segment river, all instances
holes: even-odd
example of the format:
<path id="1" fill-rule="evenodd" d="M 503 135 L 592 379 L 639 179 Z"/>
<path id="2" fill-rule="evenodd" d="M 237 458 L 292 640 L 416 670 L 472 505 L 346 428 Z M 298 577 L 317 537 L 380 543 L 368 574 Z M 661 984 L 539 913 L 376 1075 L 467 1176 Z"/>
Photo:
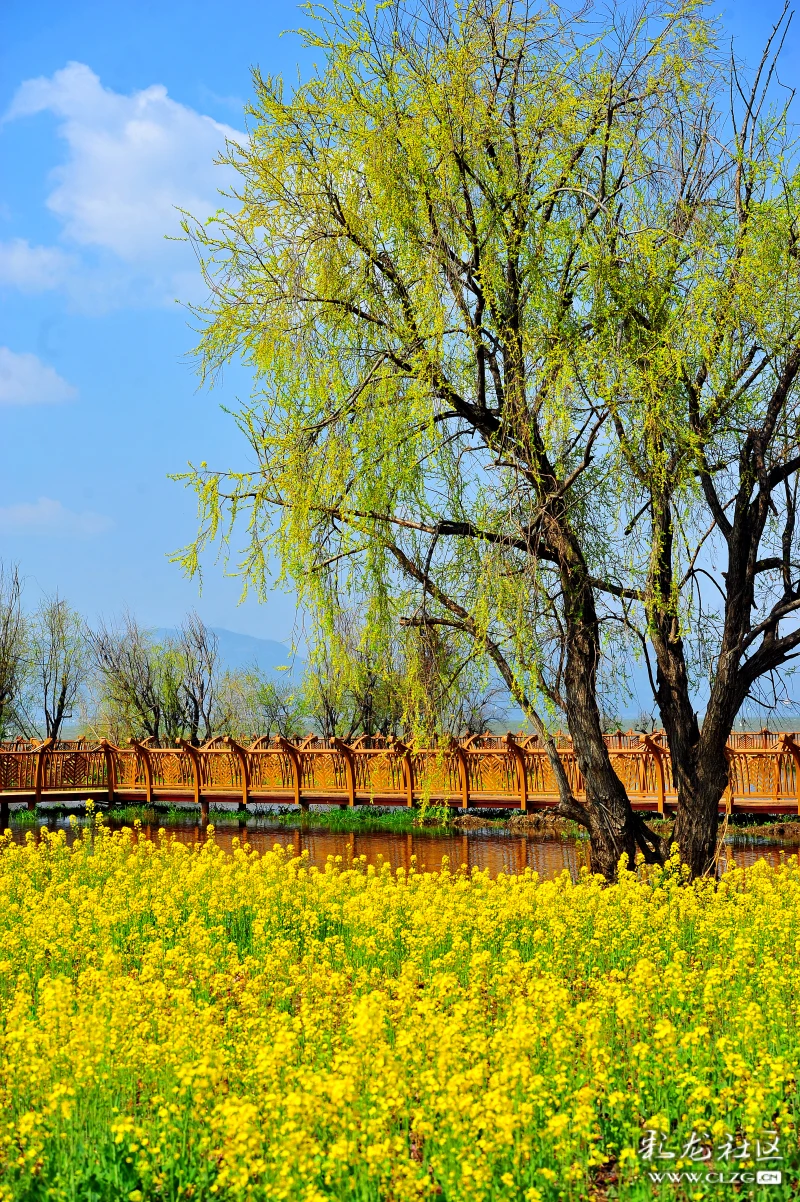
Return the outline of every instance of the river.
<path id="1" fill-rule="evenodd" d="M 417 831 L 402 833 L 382 830 L 340 831 L 313 824 L 302 826 L 252 818 L 245 827 L 228 821 L 215 827 L 214 838 L 227 852 L 246 834 L 248 843 L 261 854 L 277 844 L 298 856 L 306 852 L 309 864 L 323 869 L 331 856 L 346 865 L 363 856 L 369 865 L 389 864 L 394 872 L 397 868 L 437 871 L 446 858 L 452 870 L 464 865 L 469 869 L 488 870 L 491 877 L 533 870 L 543 878 L 553 878 L 566 869 L 574 879 L 583 865 L 588 865 L 588 845 L 585 840 L 551 837 L 490 827 L 453 832 Z M 776 867 L 782 858 L 798 854 L 798 843 L 764 838 L 737 838 L 727 840 L 723 860 L 747 867 L 762 858 Z M 148 839 L 157 838 L 160 828 L 186 845 L 204 841 L 207 832 L 190 820 L 165 822 L 141 825 L 141 834 Z M 52 817 L 44 824 L 49 830 L 65 829 L 69 843 L 75 838 L 76 829 L 66 817 Z M 11 828 L 15 842 L 23 843 L 31 826 L 14 824 Z M 128 824 L 109 818 L 105 824 L 113 830 Z"/>

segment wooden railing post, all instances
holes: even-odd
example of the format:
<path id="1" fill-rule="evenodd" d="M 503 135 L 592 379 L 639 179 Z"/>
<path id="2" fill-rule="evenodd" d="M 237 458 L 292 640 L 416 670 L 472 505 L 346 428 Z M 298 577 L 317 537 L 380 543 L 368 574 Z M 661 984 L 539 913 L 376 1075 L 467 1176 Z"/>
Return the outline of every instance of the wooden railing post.
<path id="1" fill-rule="evenodd" d="M 300 756 L 301 752 L 292 744 L 281 736 L 277 736 L 277 743 L 287 756 L 292 767 L 294 790 L 294 801 L 298 806 L 302 806 L 301 797 L 301 772 L 302 768 Z"/>
<path id="2" fill-rule="evenodd" d="M 200 756 L 198 750 L 184 739 L 177 739 L 177 745 L 188 754 L 192 767 L 194 795 L 194 803 L 200 807 L 202 824 L 207 824 L 209 816 L 209 802 L 208 797 L 202 795 L 201 784 L 201 773 Z"/>
<path id="3" fill-rule="evenodd" d="M 515 762 L 518 776 L 518 783 L 520 799 L 520 808 L 522 812 L 526 812 L 528 799 L 526 766 L 524 752 L 515 741 L 510 731 L 504 738 L 509 751 L 513 757 Z"/>
<path id="4" fill-rule="evenodd" d="M 657 787 L 657 799 L 658 813 L 662 816 L 664 812 L 665 794 L 665 778 L 663 762 L 663 749 L 658 746 L 648 735 L 645 734 L 640 737 L 646 749 L 654 758 L 656 765 Z"/>
<path id="5" fill-rule="evenodd" d="M 724 750 L 728 771 L 728 784 L 723 795 L 725 802 L 725 812 L 729 815 L 731 815 L 734 798 L 733 771 L 734 753 L 727 745 Z"/>
<path id="6" fill-rule="evenodd" d="M 791 754 L 795 767 L 795 791 L 798 813 L 800 816 L 800 748 L 791 735 L 786 734 L 782 736 L 785 749 Z"/>
<path id="7" fill-rule="evenodd" d="M 394 751 L 401 759 L 405 798 L 405 803 L 408 808 L 413 808 L 413 790 L 414 786 L 413 775 L 413 761 L 411 748 L 400 740 L 394 738 L 392 745 Z"/>
<path id="8" fill-rule="evenodd" d="M 145 802 L 148 807 L 152 805 L 153 799 L 153 772 L 148 750 L 142 743 L 134 739 L 130 739 L 128 744 L 136 750 L 141 760 L 144 769 L 145 785 Z"/>
<path id="9" fill-rule="evenodd" d="M 114 801 L 116 781 L 115 778 L 115 768 L 112 749 L 110 743 L 105 739 L 100 739 L 100 745 L 104 754 L 106 770 L 107 795 L 109 805 L 113 805 Z"/>
<path id="10" fill-rule="evenodd" d="M 348 806 L 352 808 L 355 804 L 355 791 L 356 787 L 355 776 L 355 769 L 352 749 L 346 745 L 343 741 L 337 738 L 331 740 L 333 746 L 343 757 L 345 764 L 345 773 L 348 801 Z"/>
<path id="11" fill-rule="evenodd" d="M 772 757 L 774 766 L 773 777 L 773 804 L 777 806 L 779 797 L 780 775 L 780 754 L 776 754 Z M 784 741 L 786 737 L 785 733 L 779 733 L 777 741 L 777 748 L 781 749 Z"/>
<path id="12" fill-rule="evenodd" d="M 43 784 L 45 757 L 52 747 L 54 742 L 52 738 L 48 738 L 41 742 L 36 749 L 35 788 L 34 799 L 28 801 L 27 807 L 29 811 L 34 811 L 40 802 L 43 788 Z"/>
<path id="13" fill-rule="evenodd" d="M 0 793 L 0 831 L 4 831 L 9 828 L 10 816 L 10 807 L 8 798 L 5 792 Z M 8 759 L 8 755 L 15 756 L 20 755 L 19 751 L 12 751 L 9 753 L 0 753 L 0 758 L 4 762 L 3 781 L 3 789 L 5 790 L 9 782 Z M 16 771 L 16 780 L 19 785 L 21 775 L 19 761 Z"/>
<path id="14" fill-rule="evenodd" d="M 247 810 L 249 799 L 249 787 L 250 783 L 249 768 L 246 750 L 230 737 L 226 735 L 225 742 L 236 756 L 239 762 L 242 775 L 242 799 L 240 803 L 240 808 Z"/>
<path id="15" fill-rule="evenodd" d="M 468 765 L 466 752 L 456 740 L 452 738 L 451 742 L 450 751 L 456 758 L 459 768 L 461 800 L 461 808 L 467 811 L 469 804 L 469 788 Z"/>

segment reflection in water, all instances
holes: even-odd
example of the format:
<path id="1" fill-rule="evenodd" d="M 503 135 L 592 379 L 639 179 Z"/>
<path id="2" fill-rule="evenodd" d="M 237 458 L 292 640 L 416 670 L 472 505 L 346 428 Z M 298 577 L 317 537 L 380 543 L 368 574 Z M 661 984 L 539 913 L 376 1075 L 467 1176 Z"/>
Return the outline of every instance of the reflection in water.
<path id="1" fill-rule="evenodd" d="M 339 857 L 345 865 L 362 856 L 372 865 L 388 863 L 393 871 L 402 868 L 408 871 L 413 863 L 418 871 L 437 871 L 446 857 L 452 871 L 461 868 L 488 870 L 492 877 L 502 874 L 518 874 L 529 868 L 547 880 L 567 869 L 574 879 L 582 866 L 588 865 L 588 844 L 581 840 L 562 840 L 490 828 L 446 834 L 436 834 L 424 831 L 403 833 L 381 831 L 363 832 L 337 832 L 318 827 L 301 828 L 267 821 L 251 822 L 245 826 L 226 824 L 215 828 L 215 841 L 229 852 L 234 840 L 245 838 L 259 854 L 270 850 L 277 844 L 298 854 L 307 853 L 309 864 L 322 868 L 330 856 Z M 760 858 L 777 867 L 782 855 L 796 854 L 797 847 L 786 847 L 774 842 L 755 842 L 726 847 L 727 863 L 732 857 L 738 866 L 749 866 Z M 188 845 L 204 841 L 206 833 L 196 824 L 172 822 L 163 826 L 171 836 Z M 75 834 L 67 818 L 53 818 L 47 824 L 47 829 L 66 829 L 68 843 L 73 841 Z M 142 825 L 142 835 L 150 839 L 158 837 L 159 825 Z M 14 841 L 25 842 L 26 828 L 16 826 L 12 828 Z M 105 824 L 111 829 L 119 829 L 123 824 L 110 820 Z"/>

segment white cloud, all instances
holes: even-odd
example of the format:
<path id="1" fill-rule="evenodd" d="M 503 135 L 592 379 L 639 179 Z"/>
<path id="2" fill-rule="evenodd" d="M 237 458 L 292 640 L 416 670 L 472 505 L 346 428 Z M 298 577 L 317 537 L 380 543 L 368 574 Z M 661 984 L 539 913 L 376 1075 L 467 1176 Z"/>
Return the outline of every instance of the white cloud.
<path id="1" fill-rule="evenodd" d="M 76 512 L 65 507 L 61 502 L 41 496 L 35 503 L 19 503 L 0 508 L 0 535 L 42 536 L 76 538 L 92 537 L 106 532 L 113 525 L 109 518 L 91 511 Z"/>
<path id="2" fill-rule="evenodd" d="M 65 380 L 51 367 L 43 363 L 31 352 L 16 353 L 5 347 L 0 347 L 0 405 L 26 405 L 61 402 L 74 398 L 78 391 Z"/>
<path id="3" fill-rule="evenodd" d="M 53 172 L 56 185 L 48 198 L 47 205 L 63 222 L 65 235 L 77 244 L 107 249 L 130 265 L 185 262 L 185 248 L 165 240 L 165 235 L 179 234 L 179 207 L 202 219 L 221 206 L 218 190 L 226 183 L 226 172 L 213 164 L 227 137 L 242 140 L 237 131 L 171 99 L 162 85 L 154 85 L 127 97 L 103 87 L 97 75 L 87 65 L 72 62 L 52 76 L 28 80 L 20 86 L 4 119 L 11 120 L 49 110 L 61 120 L 59 131 L 69 147 L 68 161 Z"/>
<path id="4" fill-rule="evenodd" d="M 65 282 L 68 273 L 74 266 L 74 259 L 56 247 L 31 246 L 25 239 L 17 238 L 0 244 L 0 286 L 12 286 L 26 292 L 36 293 L 58 287 Z"/>

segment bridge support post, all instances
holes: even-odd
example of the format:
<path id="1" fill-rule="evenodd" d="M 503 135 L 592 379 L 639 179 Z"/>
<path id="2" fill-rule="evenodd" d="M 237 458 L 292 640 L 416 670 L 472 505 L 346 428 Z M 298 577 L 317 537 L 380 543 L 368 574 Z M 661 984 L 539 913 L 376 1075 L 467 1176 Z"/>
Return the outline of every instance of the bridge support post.
<path id="1" fill-rule="evenodd" d="M 453 739 L 451 743 L 451 752 L 457 760 L 459 772 L 461 801 L 461 808 L 467 811 L 469 804 L 469 781 L 467 755 L 464 749 Z"/>
<path id="2" fill-rule="evenodd" d="M 405 802 L 406 808 L 413 808 L 413 789 L 414 789 L 412 752 L 410 747 L 396 738 L 392 744 L 395 754 L 401 758 Z"/>
<path id="3" fill-rule="evenodd" d="M 795 769 L 795 793 L 797 800 L 798 815 L 800 815 L 800 747 L 789 734 L 784 734 L 782 737 L 783 745 L 792 757 Z"/>
<path id="4" fill-rule="evenodd" d="M 230 737 L 226 736 L 225 741 L 239 762 L 242 778 L 242 796 L 239 805 L 239 811 L 247 811 L 249 799 L 249 787 L 250 783 L 249 768 L 246 750 L 234 740 Z"/>
<path id="5" fill-rule="evenodd" d="M 144 772 L 145 796 L 145 802 L 148 807 L 152 805 L 153 799 L 153 779 L 152 766 L 147 748 L 143 744 L 136 740 L 130 738 L 129 743 L 136 751 L 141 761 Z"/>
<path id="6" fill-rule="evenodd" d="M 658 811 L 659 815 L 663 815 L 664 811 L 665 795 L 665 778 L 663 760 L 663 749 L 658 746 L 648 735 L 643 735 L 642 740 L 646 749 L 653 757 L 656 766 L 657 800 Z"/>

